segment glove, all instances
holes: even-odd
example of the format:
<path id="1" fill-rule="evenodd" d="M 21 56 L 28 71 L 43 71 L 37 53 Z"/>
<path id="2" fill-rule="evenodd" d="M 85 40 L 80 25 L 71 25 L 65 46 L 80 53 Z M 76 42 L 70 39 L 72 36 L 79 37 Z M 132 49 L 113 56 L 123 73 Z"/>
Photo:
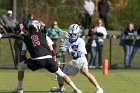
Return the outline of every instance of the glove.
<path id="1" fill-rule="evenodd" d="M 62 44 L 60 47 L 60 51 L 62 52 L 66 52 L 71 53 L 75 51 L 70 47 L 69 48 L 65 45 Z"/>
<path id="2" fill-rule="evenodd" d="M 60 61 L 55 61 L 56 65 L 59 66 L 60 66 Z"/>
<path id="3" fill-rule="evenodd" d="M 74 51 L 70 46 L 68 50 L 67 49 L 68 52 L 73 54 L 74 52 Z"/>

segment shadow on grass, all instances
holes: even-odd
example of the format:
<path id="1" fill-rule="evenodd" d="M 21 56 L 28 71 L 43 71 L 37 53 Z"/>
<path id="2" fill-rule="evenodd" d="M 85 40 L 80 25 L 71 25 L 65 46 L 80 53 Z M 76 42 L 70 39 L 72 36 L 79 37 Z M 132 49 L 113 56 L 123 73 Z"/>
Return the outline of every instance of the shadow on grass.
<path id="1" fill-rule="evenodd" d="M 61 92 L 57 92 L 45 91 L 24 91 L 24 93 L 63 93 Z M 72 92 L 63 92 L 66 93 L 74 93 Z"/>
<path id="2" fill-rule="evenodd" d="M 53 93 L 49 91 L 24 91 L 24 93 Z M 8 90 L 0 90 L 0 93 L 14 93 L 14 92 L 8 91 Z M 73 93 L 73 92 L 65 92 L 65 93 Z M 55 93 L 62 93 L 62 92 L 55 92 Z M 17 93 L 15 92 L 15 93 Z"/>

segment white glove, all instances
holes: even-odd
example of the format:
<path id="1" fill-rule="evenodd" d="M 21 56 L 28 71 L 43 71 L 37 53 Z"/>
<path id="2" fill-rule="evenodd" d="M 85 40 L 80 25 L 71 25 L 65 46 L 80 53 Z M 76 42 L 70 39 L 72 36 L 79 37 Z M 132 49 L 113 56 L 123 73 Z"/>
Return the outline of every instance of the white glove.
<path id="1" fill-rule="evenodd" d="M 0 39 L 2 37 L 1 33 L 0 35 Z"/>
<path id="2" fill-rule="evenodd" d="M 64 52 L 73 53 L 75 51 L 70 47 L 68 48 L 67 46 L 62 44 L 61 46 L 60 44 L 60 51 Z"/>
<path id="3" fill-rule="evenodd" d="M 74 53 L 74 50 L 70 47 L 69 46 L 68 52 L 70 53 Z"/>

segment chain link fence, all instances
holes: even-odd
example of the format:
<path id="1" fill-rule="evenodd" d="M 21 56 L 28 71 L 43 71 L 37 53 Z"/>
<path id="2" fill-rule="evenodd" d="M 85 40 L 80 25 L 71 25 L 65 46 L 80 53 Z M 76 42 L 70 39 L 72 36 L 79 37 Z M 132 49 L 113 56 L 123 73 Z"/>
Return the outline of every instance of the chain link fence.
<path id="1" fill-rule="evenodd" d="M 117 39 L 105 39 L 104 42 L 103 58 L 104 59 L 108 59 L 110 64 L 110 67 L 114 65 L 116 65 L 120 68 L 123 68 L 124 66 L 124 56 L 123 47 L 119 46 L 119 41 L 121 40 Z M 14 40 L 13 38 L 3 38 L 1 39 L 0 40 L 0 67 L 3 68 L 14 68 L 14 50 L 13 46 Z M 140 63 L 139 59 L 140 55 L 139 56 L 140 52 L 139 50 L 135 55 L 132 63 L 132 68 L 140 68 Z M 58 58 L 63 64 L 64 61 L 64 63 L 69 61 L 70 60 L 70 56 L 66 56 L 68 55 L 64 56 L 65 58 L 62 57 Z M 59 50 L 60 42 L 60 40 L 56 41 L 58 42 L 57 45 L 58 50 Z M 90 53 L 88 56 L 88 63 L 90 59 Z M 98 55 L 96 58 L 96 65 L 98 60 Z M 84 38 L 85 42 L 87 42 L 87 38 Z"/>

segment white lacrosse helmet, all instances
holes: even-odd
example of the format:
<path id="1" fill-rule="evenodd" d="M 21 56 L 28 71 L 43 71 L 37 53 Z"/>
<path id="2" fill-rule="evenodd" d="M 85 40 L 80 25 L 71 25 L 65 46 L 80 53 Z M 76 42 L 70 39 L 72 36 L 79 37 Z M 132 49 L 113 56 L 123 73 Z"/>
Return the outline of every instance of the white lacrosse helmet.
<path id="1" fill-rule="evenodd" d="M 30 22 L 29 20 L 28 27 L 29 28 L 31 27 L 34 28 L 38 31 L 39 31 L 41 26 L 39 21 L 35 20 L 31 20 Z"/>
<path id="2" fill-rule="evenodd" d="M 68 30 L 70 40 L 75 41 L 79 35 L 80 29 L 79 25 L 77 24 L 73 24 L 69 26 L 69 32 Z"/>

